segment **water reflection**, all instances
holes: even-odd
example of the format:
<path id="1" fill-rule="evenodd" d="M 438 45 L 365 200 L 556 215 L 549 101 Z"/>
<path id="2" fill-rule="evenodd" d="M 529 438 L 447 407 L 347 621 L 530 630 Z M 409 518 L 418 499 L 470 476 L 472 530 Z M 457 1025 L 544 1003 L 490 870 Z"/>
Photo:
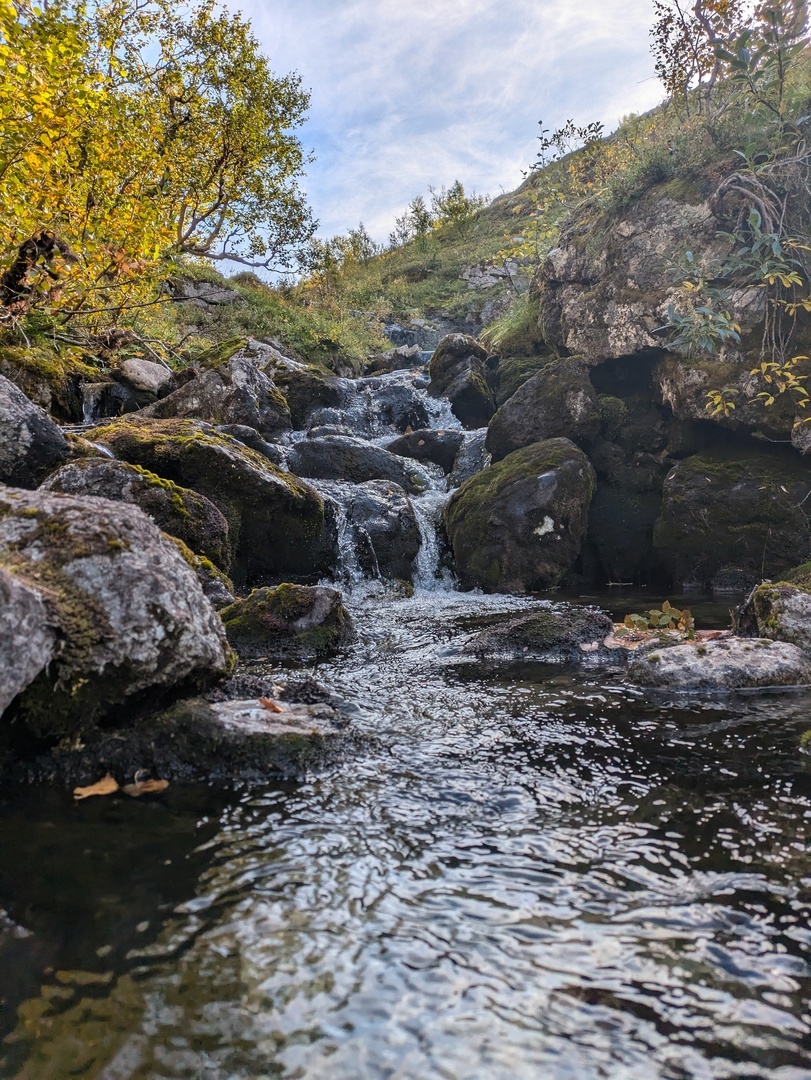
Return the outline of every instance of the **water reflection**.
<path id="1" fill-rule="evenodd" d="M 172 803 L 7 809 L 1 824 L 0 902 L 32 935 L 0 934 L 3 992 L 9 1003 L 2 1075 L 30 1078 L 277 1077 L 572 1077 L 775 1077 L 792 1080 L 811 1075 L 808 1009 L 811 786 L 797 736 L 809 724 L 807 695 L 664 703 L 628 691 L 614 673 L 568 674 L 531 664 L 499 669 L 450 659 L 470 617 L 521 608 L 524 600 L 423 596 L 409 602 L 358 601 L 359 640 L 351 655 L 317 673 L 358 706 L 357 723 L 381 737 L 374 754 L 306 784 L 237 795 L 226 805 Z M 66 986 L 42 967 L 111 974 L 110 981 L 74 986 L 69 999 L 54 999 L 43 988 Z"/>

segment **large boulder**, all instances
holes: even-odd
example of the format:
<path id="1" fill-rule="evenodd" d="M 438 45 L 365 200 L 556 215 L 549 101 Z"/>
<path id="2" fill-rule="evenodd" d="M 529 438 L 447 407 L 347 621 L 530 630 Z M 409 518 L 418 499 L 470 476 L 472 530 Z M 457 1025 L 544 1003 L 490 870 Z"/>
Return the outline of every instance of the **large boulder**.
<path id="1" fill-rule="evenodd" d="M 811 681 L 811 663 L 802 650 L 791 644 L 756 638 L 729 638 L 703 643 L 689 643 L 636 653 L 628 668 L 628 679 L 639 686 L 679 692 L 718 691 L 808 685 Z"/>
<path id="2" fill-rule="evenodd" d="M 487 381 L 485 364 L 489 353 L 473 338 L 464 334 L 450 334 L 441 340 L 430 360 L 430 375 L 429 394 L 435 397 L 445 397 L 449 399 L 454 413 L 465 428 L 473 429 L 485 426 L 495 412 L 495 403 L 492 391 Z"/>
<path id="3" fill-rule="evenodd" d="M 312 413 L 320 409 L 336 409 L 341 407 L 346 400 L 350 385 L 348 381 L 318 370 L 302 362 L 284 356 L 275 349 L 266 353 L 263 370 L 283 393 L 288 404 L 294 429 L 304 429 Z"/>
<path id="4" fill-rule="evenodd" d="M 39 635 L 41 669 L 33 679 L 34 657 L 28 648 L 13 663 L 20 682 L 27 682 L 7 711 L 40 739 L 78 734 L 111 713 L 117 714 L 122 704 L 148 692 L 175 690 L 180 684 L 201 685 L 228 672 L 232 658 L 220 620 L 179 551 L 137 507 L 112 501 L 9 488 L 0 490 L 0 568 L 39 597 L 42 607 L 27 597 L 31 636 Z M 52 632 L 58 638 L 51 660 L 46 642 Z"/>
<path id="5" fill-rule="evenodd" d="M 517 451 L 472 477 L 457 490 L 443 513 L 458 573 L 463 586 L 520 593 L 547 588 L 557 583 L 578 556 L 587 525 L 589 504 L 595 487 L 595 474 L 586 456 L 571 441 L 561 438 L 541 442 Z"/>
<path id="6" fill-rule="evenodd" d="M 600 431 L 601 418 L 596 395 L 585 364 L 575 359 L 552 361 L 541 371 L 522 384 L 498 411 L 490 422 L 486 445 L 494 461 L 500 460 L 512 452 L 530 444 L 552 438 L 565 437 L 577 442 L 590 442 Z"/>
<path id="7" fill-rule="evenodd" d="M 258 364 L 267 359 L 260 348 L 249 343 L 223 362 L 203 369 L 199 375 L 144 411 L 144 415 L 162 419 L 175 417 L 201 420 L 220 425 L 245 425 L 254 429 L 266 439 L 272 439 L 291 428 L 290 411 L 285 397 Z"/>
<path id="8" fill-rule="evenodd" d="M 735 620 L 736 629 L 742 633 L 753 633 L 763 638 L 791 643 L 811 654 L 811 563 L 807 563 L 783 575 L 783 580 L 765 583 L 756 587 L 736 613 Z"/>
<path id="9" fill-rule="evenodd" d="M 136 390 L 151 393 L 157 398 L 168 394 L 174 386 L 174 374 L 170 369 L 160 364 L 141 357 L 129 357 L 120 362 L 114 369 L 112 373 L 115 378 L 128 384 Z"/>
<path id="10" fill-rule="evenodd" d="M 209 498 L 221 511 L 228 522 L 234 557 L 234 578 L 254 585 L 293 578 L 316 579 L 332 567 L 335 557 L 335 532 L 333 523 L 327 518 L 323 499 L 308 484 L 272 465 L 269 460 L 207 424 L 184 420 L 154 420 L 135 418 L 118 421 L 94 432 L 95 440 L 111 448 L 117 457 L 147 469 L 182 486 L 190 487 Z"/>
<path id="11" fill-rule="evenodd" d="M 331 654 L 350 637 L 351 623 L 339 591 L 322 586 L 307 587 L 286 583 L 273 588 L 256 589 L 245 599 L 239 599 L 220 612 L 229 640 L 241 659 L 269 658 L 311 661 Z"/>
<path id="12" fill-rule="evenodd" d="M 678 585 L 711 586 L 725 580 L 737 580 L 741 588 L 767 577 L 776 577 L 811 553 L 811 537 L 804 505 L 811 479 L 807 464 L 797 457 L 765 450 L 715 449 L 681 460 L 670 472 L 664 481 L 662 510 L 654 531 L 654 547 L 663 566 Z"/>
<path id="13" fill-rule="evenodd" d="M 16 385 L 0 375 L 0 483 L 33 489 L 48 473 L 70 457 L 68 442 L 58 426 L 43 409 L 32 403 Z"/>
<path id="14" fill-rule="evenodd" d="M 414 459 L 421 462 L 429 461 L 441 467 L 447 475 L 453 468 L 456 457 L 465 439 L 464 432 L 457 430 L 443 430 L 419 429 L 403 435 L 385 445 L 388 451 L 397 455 Z"/>
<path id="15" fill-rule="evenodd" d="M 165 532 L 184 541 L 193 551 L 209 559 L 227 571 L 232 563 L 227 520 L 211 501 L 197 492 L 180 486 L 140 467 L 103 457 L 73 461 L 57 470 L 41 486 L 41 490 L 77 495 L 93 496 L 137 505 Z"/>
<path id="16" fill-rule="evenodd" d="M 299 441 L 293 447 L 288 457 L 289 469 L 298 476 L 315 479 L 346 480 L 358 483 L 374 479 L 386 480 L 397 484 L 413 495 L 425 490 L 430 486 L 430 479 L 422 469 L 411 460 L 397 456 L 382 448 L 354 437 L 338 435 L 333 435 L 320 438 L 310 438 Z"/>

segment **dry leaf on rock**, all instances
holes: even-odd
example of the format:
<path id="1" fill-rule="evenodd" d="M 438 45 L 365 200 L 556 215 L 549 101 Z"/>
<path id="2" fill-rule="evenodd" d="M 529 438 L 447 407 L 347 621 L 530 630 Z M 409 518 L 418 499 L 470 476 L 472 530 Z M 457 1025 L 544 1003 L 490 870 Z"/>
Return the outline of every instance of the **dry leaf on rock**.
<path id="1" fill-rule="evenodd" d="M 271 698 L 261 697 L 258 700 L 261 705 L 267 710 L 273 713 L 280 713 L 283 711 L 282 707 L 272 700 Z"/>
<path id="2" fill-rule="evenodd" d="M 114 793 L 119 790 L 119 783 L 113 778 L 111 774 L 107 773 L 104 777 L 95 784 L 85 787 L 76 787 L 73 791 L 74 800 L 80 800 L 94 796 L 104 796 Z"/>
<path id="3" fill-rule="evenodd" d="M 165 792 L 169 785 L 169 781 L 162 779 L 156 779 L 138 780 L 137 775 L 134 784 L 125 785 L 122 789 L 124 793 L 131 797 L 139 797 L 145 794 Z"/>

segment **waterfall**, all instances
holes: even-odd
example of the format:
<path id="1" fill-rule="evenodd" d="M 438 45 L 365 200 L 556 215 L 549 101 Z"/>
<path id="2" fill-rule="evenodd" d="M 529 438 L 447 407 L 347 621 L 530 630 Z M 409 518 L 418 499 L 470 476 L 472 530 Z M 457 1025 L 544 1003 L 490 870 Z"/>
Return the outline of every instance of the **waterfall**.
<path id="1" fill-rule="evenodd" d="M 455 587 L 454 578 L 449 569 L 441 566 L 441 551 L 439 530 L 441 511 L 448 501 L 451 493 L 437 489 L 433 489 L 420 496 L 412 499 L 412 504 L 418 523 L 421 539 L 420 548 L 414 563 L 414 585 L 416 590 L 424 592 L 449 591 Z"/>

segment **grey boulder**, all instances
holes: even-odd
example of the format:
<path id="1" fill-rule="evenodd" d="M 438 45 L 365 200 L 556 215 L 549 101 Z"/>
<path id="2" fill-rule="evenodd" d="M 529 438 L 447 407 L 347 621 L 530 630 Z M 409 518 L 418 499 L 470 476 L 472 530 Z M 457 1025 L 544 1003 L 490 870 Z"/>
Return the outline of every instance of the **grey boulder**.
<path id="1" fill-rule="evenodd" d="M 674 691 L 731 691 L 745 689 L 802 686 L 811 684 L 811 661 L 796 645 L 759 638 L 728 638 L 704 643 L 689 643 L 647 651 L 634 657 L 628 668 L 628 679 L 637 686 Z"/>
<path id="2" fill-rule="evenodd" d="M 64 462 L 70 455 L 70 447 L 62 431 L 44 410 L 32 403 L 16 385 L 0 375 L 0 483 L 27 488 L 34 488 L 53 469 Z"/>

